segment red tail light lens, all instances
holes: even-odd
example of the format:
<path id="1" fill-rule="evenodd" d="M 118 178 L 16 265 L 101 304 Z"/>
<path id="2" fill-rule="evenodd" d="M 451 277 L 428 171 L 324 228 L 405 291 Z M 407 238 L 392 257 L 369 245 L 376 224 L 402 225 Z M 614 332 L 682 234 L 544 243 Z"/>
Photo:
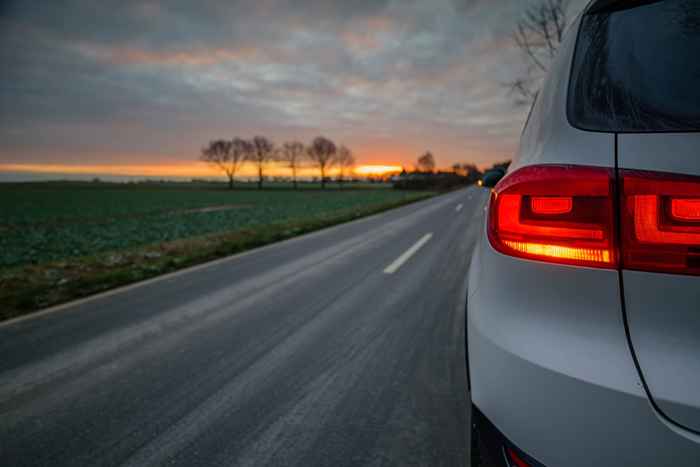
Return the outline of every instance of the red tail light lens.
<path id="1" fill-rule="evenodd" d="M 700 222 L 700 198 L 696 199 L 684 199 L 680 198 L 676 199 L 671 199 L 671 212 L 673 217 L 678 220 L 685 221 L 691 221 Z"/>
<path id="2" fill-rule="evenodd" d="M 700 178 L 640 171 L 622 170 L 620 176 L 622 183 L 621 198 L 622 229 L 622 267 L 627 269 L 700 275 Z"/>
<path id="3" fill-rule="evenodd" d="M 610 169 L 576 166 L 545 165 L 525 167 L 510 174 L 493 189 L 490 207 L 488 234 L 490 242 L 497 251 L 513 256 L 551 262 L 605 268 L 617 268 L 618 262 L 623 269 L 700 275 L 700 177 L 695 177 L 644 171 L 621 170 L 619 174 L 620 186 L 621 243 L 619 255 L 615 243 L 615 221 L 613 205 L 613 173 Z"/>
<path id="4" fill-rule="evenodd" d="M 532 211 L 536 214 L 547 214 L 551 215 L 558 214 L 564 214 L 572 211 L 573 201 L 572 197 L 530 197 Z"/>
<path id="5" fill-rule="evenodd" d="M 544 165 L 525 167 L 510 174 L 497 185 L 492 193 L 490 208 L 488 234 L 491 243 L 496 250 L 508 255 L 546 261 L 595 267 L 614 268 L 617 263 L 614 244 L 613 173 L 610 169 L 576 166 Z"/>

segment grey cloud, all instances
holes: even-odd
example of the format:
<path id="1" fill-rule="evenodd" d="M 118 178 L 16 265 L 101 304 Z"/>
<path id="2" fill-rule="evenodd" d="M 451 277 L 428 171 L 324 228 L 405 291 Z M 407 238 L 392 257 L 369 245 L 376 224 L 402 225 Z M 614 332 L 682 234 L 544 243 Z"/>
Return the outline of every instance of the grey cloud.
<path id="1" fill-rule="evenodd" d="M 481 162 L 513 152 L 525 110 L 513 108 L 502 85 L 519 65 L 519 54 L 509 46 L 508 36 L 524 3 L 514 0 L 404 0 L 333 2 L 324 0 L 176 1 L 121 1 L 110 5 L 86 0 L 46 2 L 9 2 L 0 15 L 0 162 L 60 162 L 69 156 L 92 163 L 113 162 L 110 153 L 133 162 L 150 153 L 187 161 L 206 139 L 224 133 L 267 133 L 276 138 L 311 137 L 316 130 L 345 138 L 360 157 L 374 158 L 373 144 L 395 145 L 405 151 L 407 161 L 426 147 L 441 148 L 443 165 L 467 156 Z"/>

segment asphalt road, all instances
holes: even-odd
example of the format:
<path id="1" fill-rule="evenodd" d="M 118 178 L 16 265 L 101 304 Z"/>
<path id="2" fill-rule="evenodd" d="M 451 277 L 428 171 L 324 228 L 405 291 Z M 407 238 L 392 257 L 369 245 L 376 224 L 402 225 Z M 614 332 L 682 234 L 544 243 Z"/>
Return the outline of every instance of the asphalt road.
<path id="1" fill-rule="evenodd" d="M 472 220 L 482 209 L 486 193 L 474 187 L 209 264 L 55 310 L 33 318 L 0 325 L 0 466 L 164 466 L 371 466 L 390 465 L 455 466 L 468 464 L 468 414 L 464 352 L 464 311 L 467 270 L 478 224 Z"/>

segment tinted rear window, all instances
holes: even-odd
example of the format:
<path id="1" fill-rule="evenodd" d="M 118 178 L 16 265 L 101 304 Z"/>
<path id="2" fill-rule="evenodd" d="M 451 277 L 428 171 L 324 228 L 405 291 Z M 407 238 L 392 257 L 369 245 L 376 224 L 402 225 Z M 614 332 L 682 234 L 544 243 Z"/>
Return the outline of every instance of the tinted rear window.
<path id="1" fill-rule="evenodd" d="M 700 0 L 667 0 L 642 6 L 610 12 L 590 14 L 583 17 L 573 64 L 568 100 L 568 116 L 573 125 L 584 129 L 615 132 L 694 131 L 700 130 Z"/>

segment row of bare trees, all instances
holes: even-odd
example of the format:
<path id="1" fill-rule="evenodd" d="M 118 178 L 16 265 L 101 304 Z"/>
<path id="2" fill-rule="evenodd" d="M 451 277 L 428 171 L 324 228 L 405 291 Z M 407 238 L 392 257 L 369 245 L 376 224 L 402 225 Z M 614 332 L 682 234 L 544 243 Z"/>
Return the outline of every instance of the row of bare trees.
<path id="1" fill-rule="evenodd" d="M 458 176 L 466 178 L 469 183 L 476 182 L 482 173 L 474 163 L 458 162 L 451 165 L 452 173 Z M 436 167 L 436 161 L 432 151 L 427 151 L 417 158 L 416 166 L 416 170 L 421 173 L 426 173 L 430 174 L 434 172 Z"/>
<path id="2" fill-rule="evenodd" d="M 227 176 L 230 190 L 234 187 L 235 177 L 245 163 L 251 164 L 256 168 L 258 188 L 262 189 L 266 169 L 273 164 L 281 164 L 291 170 L 294 189 L 298 188 L 298 170 L 310 165 L 319 170 L 322 188 L 324 188 L 330 169 L 337 168 L 337 179 L 341 184 L 352 171 L 355 164 L 355 159 L 351 150 L 342 145 L 337 146 L 333 141 L 322 136 L 317 137 L 307 146 L 298 141 L 285 142 L 279 147 L 266 137 L 262 136 L 256 136 L 250 140 L 242 139 L 237 137 L 230 140 L 221 139 L 212 141 L 201 150 L 200 160 L 217 168 Z"/>

